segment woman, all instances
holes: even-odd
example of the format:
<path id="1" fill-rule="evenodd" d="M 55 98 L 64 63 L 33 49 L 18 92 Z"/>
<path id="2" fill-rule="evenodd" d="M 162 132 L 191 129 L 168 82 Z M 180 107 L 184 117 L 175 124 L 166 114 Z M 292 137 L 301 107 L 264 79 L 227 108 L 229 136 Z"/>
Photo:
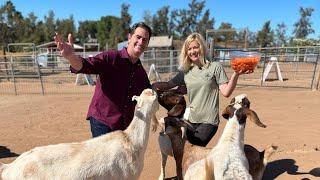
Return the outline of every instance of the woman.
<path id="1" fill-rule="evenodd" d="M 203 37 L 198 33 L 193 33 L 188 36 L 183 45 L 179 59 L 180 61 L 179 73 L 168 82 L 157 82 L 152 85 L 154 89 L 161 90 L 165 90 L 173 88 L 177 86 L 186 86 L 190 105 L 189 104 L 190 112 L 188 119 L 198 131 L 194 132 L 187 130 L 187 138 L 190 143 L 201 146 L 206 146 L 215 134 L 217 131 L 219 123 L 219 91 L 225 97 L 229 97 L 235 89 L 239 75 L 245 73 L 251 73 L 254 71 L 240 72 L 234 72 L 229 80 L 222 66 L 219 62 L 211 62 L 206 60 L 205 57 L 207 50 Z"/>

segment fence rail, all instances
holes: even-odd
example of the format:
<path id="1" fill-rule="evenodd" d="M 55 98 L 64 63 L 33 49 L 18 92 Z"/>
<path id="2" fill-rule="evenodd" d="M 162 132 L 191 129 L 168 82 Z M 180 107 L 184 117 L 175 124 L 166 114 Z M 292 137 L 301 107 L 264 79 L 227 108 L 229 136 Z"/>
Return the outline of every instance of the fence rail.
<path id="1" fill-rule="evenodd" d="M 89 76 L 93 81 L 97 80 L 95 76 L 77 75 L 70 73 L 68 62 L 55 51 L 45 56 L 42 54 L 31 54 L 27 55 L 19 54 L 11 54 L 4 56 L 0 56 L 0 94 L 10 94 L 14 95 L 25 94 L 52 94 L 75 93 L 90 93 L 94 90 L 94 86 L 86 80 Z M 293 48 L 271 48 L 249 49 L 263 53 L 260 63 L 252 74 L 240 76 L 238 83 L 239 86 L 274 87 L 293 88 L 319 89 L 319 47 L 305 47 Z M 178 59 L 180 52 L 175 50 L 154 50 L 147 51 L 141 56 L 141 60 L 147 72 L 151 81 L 161 80 L 166 81 L 172 78 L 178 71 Z M 220 61 L 224 67 L 229 77 L 233 72 L 229 64 L 230 59 L 228 55 L 233 50 L 227 49 L 215 49 L 215 56 L 213 60 Z M 282 79 L 280 81 L 276 65 L 272 65 L 266 77 L 266 69 L 272 58 L 277 60 L 276 62 L 280 70 Z M 86 56 L 90 55 L 90 51 L 85 54 L 79 54 Z M 150 72 L 155 69 L 155 73 Z"/>

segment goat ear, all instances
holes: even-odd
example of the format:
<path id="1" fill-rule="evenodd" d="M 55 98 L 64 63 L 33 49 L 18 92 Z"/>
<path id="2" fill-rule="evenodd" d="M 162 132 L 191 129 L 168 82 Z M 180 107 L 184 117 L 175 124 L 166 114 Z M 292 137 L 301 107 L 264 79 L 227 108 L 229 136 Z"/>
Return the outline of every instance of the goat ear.
<path id="1" fill-rule="evenodd" d="M 235 98 L 232 98 L 230 102 L 230 104 L 236 103 L 235 102 Z"/>
<path id="2" fill-rule="evenodd" d="M 167 114 L 170 116 L 178 116 L 184 113 L 185 107 L 184 105 L 178 104 L 174 106 Z"/>
<path id="3" fill-rule="evenodd" d="M 245 97 L 242 101 L 242 106 L 246 108 L 250 109 L 250 103 L 249 99 Z"/>
<path id="4" fill-rule="evenodd" d="M 267 126 L 261 122 L 256 112 L 250 109 L 245 108 L 247 109 L 245 110 L 247 115 L 249 118 L 249 120 L 256 124 L 258 126 L 264 128 L 268 127 Z"/>
<path id="5" fill-rule="evenodd" d="M 135 96 L 135 94 L 132 98 L 132 101 L 136 101 L 137 102 L 136 107 L 139 108 L 142 106 L 142 102 L 140 96 Z"/>
<path id="6" fill-rule="evenodd" d="M 139 96 L 134 95 L 133 97 L 132 95 L 132 101 L 138 101 L 139 97 Z"/>
<path id="7" fill-rule="evenodd" d="M 226 119 L 230 119 L 228 118 L 233 116 L 233 111 L 234 113 L 233 107 L 230 105 L 228 105 L 222 113 L 222 116 Z"/>

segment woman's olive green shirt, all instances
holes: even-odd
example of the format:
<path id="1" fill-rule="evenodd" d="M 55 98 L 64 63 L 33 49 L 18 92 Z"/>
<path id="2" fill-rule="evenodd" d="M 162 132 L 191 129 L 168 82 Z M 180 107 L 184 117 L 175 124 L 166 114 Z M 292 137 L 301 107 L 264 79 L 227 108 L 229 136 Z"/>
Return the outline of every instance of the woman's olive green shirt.
<path id="1" fill-rule="evenodd" d="M 194 66 L 187 72 L 180 72 L 170 81 L 176 85 L 186 85 L 190 104 L 189 106 L 190 108 L 189 121 L 193 123 L 205 123 L 215 125 L 219 125 L 219 85 L 223 84 L 228 82 L 228 78 L 222 66 L 219 62 L 208 62 L 205 66 L 200 69 L 196 66 Z"/>

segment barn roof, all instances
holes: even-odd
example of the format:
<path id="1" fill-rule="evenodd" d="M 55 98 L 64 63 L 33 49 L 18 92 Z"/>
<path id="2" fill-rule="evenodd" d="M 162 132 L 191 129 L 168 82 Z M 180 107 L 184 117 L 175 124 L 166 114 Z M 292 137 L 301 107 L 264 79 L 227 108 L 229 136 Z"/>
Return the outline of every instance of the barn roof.
<path id="1" fill-rule="evenodd" d="M 152 36 L 150 39 L 150 41 L 148 47 L 172 47 L 173 43 L 173 37 L 171 36 Z"/>
<path id="2" fill-rule="evenodd" d="M 174 46 L 173 45 L 173 37 L 171 36 L 152 36 L 150 39 L 148 47 L 151 48 L 170 47 Z M 118 49 L 120 49 L 127 46 L 127 41 L 123 41 L 123 42 L 118 43 Z"/>

